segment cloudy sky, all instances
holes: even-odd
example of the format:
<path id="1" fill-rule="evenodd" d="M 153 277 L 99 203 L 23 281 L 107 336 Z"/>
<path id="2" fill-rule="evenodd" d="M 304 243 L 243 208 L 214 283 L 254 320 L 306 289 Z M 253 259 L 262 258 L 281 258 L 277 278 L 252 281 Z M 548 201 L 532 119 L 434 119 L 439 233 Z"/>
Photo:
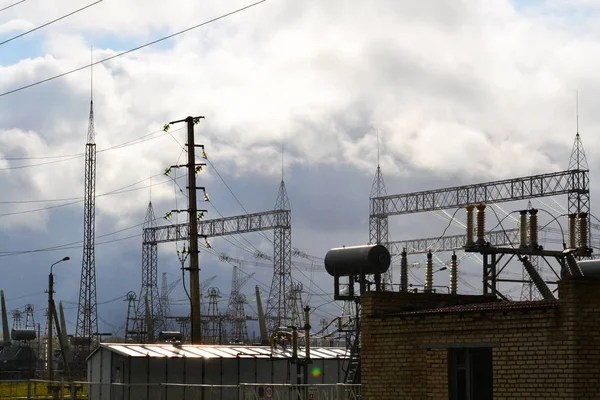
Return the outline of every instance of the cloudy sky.
<path id="1" fill-rule="evenodd" d="M 208 218 L 273 209 L 282 172 L 281 147 L 285 147 L 284 172 L 293 215 L 292 245 L 312 257 L 293 259 L 299 267 L 316 266 L 313 272 L 301 268 L 293 274 L 302 282 L 317 320 L 339 314 L 340 308 L 327 303 L 334 284 L 318 263 L 328 249 L 345 244 L 365 244 L 368 239 L 368 198 L 378 158 L 377 131 L 379 135 L 380 163 L 390 194 L 566 170 L 576 130 L 576 90 L 579 94 L 579 128 L 592 171 L 597 168 L 600 145 L 598 107 L 600 52 L 600 8 L 596 2 L 583 0 L 369 1 L 268 0 L 248 9 L 148 47 L 104 62 L 93 67 L 95 127 L 98 152 L 96 261 L 100 330 L 122 333 L 127 306 L 123 299 L 128 290 L 139 291 L 141 276 L 141 225 L 150 198 L 159 219 L 173 208 L 186 208 L 186 198 L 163 172 L 167 166 L 185 162 L 184 131 L 177 125 L 166 135 L 161 129 L 166 122 L 195 114 L 207 117 L 197 127 L 197 141 L 205 145 L 211 165 L 197 178 L 210 197 Z M 0 287 L 5 290 L 10 310 L 34 303 L 42 330 L 49 265 L 67 255 L 72 260 L 55 268 L 57 298 L 65 302 L 70 330 L 74 330 L 82 256 L 84 152 L 90 101 L 90 69 L 86 69 L 22 90 L 18 89 L 114 55 L 252 4 L 241 0 L 213 1 L 105 0 L 60 21 L 8 42 L 12 38 L 94 2 L 78 0 L 27 0 L 0 12 Z M 230 289 L 232 265 L 219 262 L 217 252 L 245 260 L 244 273 L 254 274 L 244 289 L 250 301 L 249 314 L 255 307 L 253 289 L 257 284 L 269 291 L 271 270 L 253 256 L 258 250 L 272 255 L 272 243 L 260 234 L 211 239 L 212 250 L 201 253 L 202 279 L 217 275 L 211 286 L 220 287 L 225 302 Z M 449 222 L 445 213 L 390 218 L 392 239 L 437 237 Z M 181 277 L 175 244 L 160 246 L 159 275 L 166 272 L 171 283 Z M 461 263 L 460 292 L 474 293 L 481 287 L 477 259 Z M 565 196 L 532 203 L 557 215 L 565 212 Z M 185 314 L 184 290 L 179 283 L 172 293 L 174 314 Z M 464 215 L 459 211 L 447 234 L 463 234 Z M 423 279 L 422 256 L 409 261 L 422 263 L 412 270 L 414 285 Z M 525 205 L 506 203 L 497 212 L 517 210 Z M 172 176 L 185 191 L 182 171 Z M 595 176 L 591 176 L 592 200 L 597 196 Z M 446 285 L 448 274 L 439 273 L 439 285 Z M 17 2 L 0 0 L 0 10 Z M 518 300 L 520 287 L 507 288 Z M 447 262 L 450 254 L 444 253 L 436 261 Z M 519 277 L 520 266 L 515 266 L 511 275 Z"/>

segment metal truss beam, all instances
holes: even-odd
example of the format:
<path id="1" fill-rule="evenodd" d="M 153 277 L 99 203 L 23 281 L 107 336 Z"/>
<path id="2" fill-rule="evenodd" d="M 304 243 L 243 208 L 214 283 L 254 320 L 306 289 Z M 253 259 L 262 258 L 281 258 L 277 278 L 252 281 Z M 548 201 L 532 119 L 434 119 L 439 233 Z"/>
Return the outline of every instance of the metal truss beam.
<path id="1" fill-rule="evenodd" d="M 408 255 L 415 254 L 422 254 L 427 253 L 430 249 L 437 252 L 459 250 L 464 250 L 466 245 L 467 235 L 452 235 L 450 236 L 425 238 L 423 239 L 413 239 L 401 241 L 394 241 L 387 244 L 389 252 L 393 255 L 399 255 L 405 248 Z M 519 242 L 519 228 L 512 229 L 491 231 L 487 233 L 485 237 L 487 242 L 492 246 L 511 245 L 517 245 Z"/>
<path id="2" fill-rule="evenodd" d="M 198 222 L 198 232 L 199 236 L 210 237 L 215 237 L 261 231 L 277 229 L 291 229 L 291 221 L 290 210 L 275 210 L 271 211 L 214 219 L 204 220 Z M 189 237 L 189 225 L 185 223 L 166 226 L 161 226 L 153 228 L 145 228 L 143 231 L 143 244 L 155 244 L 187 240 Z"/>
<path id="3" fill-rule="evenodd" d="M 371 198 L 371 217 L 381 217 L 454 208 L 481 203 L 504 202 L 543 197 L 578 192 L 589 192 L 589 170 L 572 170 L 558 172 L 470 185 L 402 194 Z"/>

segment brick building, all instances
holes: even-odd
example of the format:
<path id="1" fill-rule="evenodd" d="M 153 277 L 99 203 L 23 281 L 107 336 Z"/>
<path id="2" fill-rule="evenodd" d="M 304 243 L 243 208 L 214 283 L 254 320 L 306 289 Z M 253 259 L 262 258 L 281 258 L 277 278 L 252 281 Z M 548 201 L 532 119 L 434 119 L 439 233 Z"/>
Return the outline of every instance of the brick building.
<path id="1" fill-rule="evenodd" d="M 558 287 L 559 301 L 502 302 L 486 296 L 449 295 L 432 293 L 371 292 L 362 296 L 362 342 L 361 346 L 363 399 L 434 400 L 581 399 L 600 400 L 600 277 L 567 277 L 560 281 Z"/>

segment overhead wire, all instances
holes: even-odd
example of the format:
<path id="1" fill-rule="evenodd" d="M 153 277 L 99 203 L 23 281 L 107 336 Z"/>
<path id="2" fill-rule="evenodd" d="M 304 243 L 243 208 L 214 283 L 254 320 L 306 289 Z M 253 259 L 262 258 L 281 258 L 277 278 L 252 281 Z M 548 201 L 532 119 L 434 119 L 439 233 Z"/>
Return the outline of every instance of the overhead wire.
<path id="1" fill-rule="evenodd" d="M 262 254 L 262 252 L 258 249 L 242 234 L 238 234 L 231 237 L 240 245 L 234 245 L 243 250 L 254 254 L 255 255 Z M 212 207 L 217 214 L 222 218 L 224 218 L 223 214 L 217 209 L 213 202 L 209 198 L 207 201 Z M 248 245 L 254 249 L 255 253 L 247 249 L 236 236 L 240 236 Z M 186 148 L 180 143 L 174 135 L 171 135 L 174 141 L 182 148 L 182 152 L 185 151 L 187 152 Z M 231 241 L 224 237 L 222 238 L 233 245 Z M 221 178 L 225 184 L 225 182 L 222 177 Z M 208 158 L 205 159 L 208 161 Z M 216 168 L 215 171 L 216 173 Z"/>
<path id="2" fill-rule="evenodd" d="M 0 97 L 2 97 L 54 80 L 65 76 L 91 67 L 139 50 L 172 38 L 182 34 L 217 21 L 251 8 L 267 1 L 268 0 L 261 0 L 256 2 L 211 19 L 183 30 L 128 50 L 100 60 L 91 63 L 87 65 L 70 70 L 48 78 L 1 93 L 0 92 Z"/>
<path id="3" fill-rule="evenodd" d="M 12 161 L 35 160 L 52 159 L 53 161 L 16 166 L 6 167 L 0 168 L 0 170 L 13 170 L 30 168 L 63 162 L 81 158 L 84 157 L 85 153 L 78 153 L 76 154 L 62 155 L 56 156 L 34 157 L 4 157 L 0 158 L 0 161 Z M 128 141 L 106 148 L 98 150 L 95 154 L 100 154 L 105 152 L 119 149 L 135 145 L 166 136 L 166 132 L 154 137 L 148 137 L 163 131 L 160 131 L 156 131 Z M 178 129 L 173 131 L 173 132 L 181 130 L 182 128 Z"/>
<path id="4" fill-rule="evenodd" d="M 13 7 L 26 1 L 27 0 L 19 0 L 21 1 L 17 1 L 17 2 L 10 5 L 6 6 L 2 8 L 0 8 L 0 12 L 1 12 L 8 9 Z"/>
<path id="5" fill-rule="evenodd" d="M 48 22 L 30 30 L 22 33 L 6 40 L 0 42 L 0 46 L 38 30 L 68 17 L 82 11 L 95 5 L 103 1 L 104 0 L 98 0 L 95 2 L 87 5 L 81 8 Z"/>
<path id="6" fill-rule="evenodd" d="M 97 195 L 96 198 L 115 195 L 122 194 L 145 189 L 171 182 L 171 179 L 160 182 L 137 188 L 129 188 L 143 182 L 163 174 L 157 174 L 135 183 Z M 26 214 L 43 211 L 64 207 L 76 204 L 83 202 L 83 197 L 78 198 L 71 198 L 79 200 L 67 202 L 62 204 L 33 209 L 4 213 L 0 213 L 0 217 L 6 216 Z M 21 204 L 21 201 L 8 201 L 6 202 L 0 202 L 0 204 Z M 71 199 L 56 199 L 52 200 L 48 200 L 48 202 L 56 201 L 69 200 Z M 44 201 L 25 201 L 22 203 L 27 203 L 34 202 L 36 203 Z"/>
<path id="7" fill-rule="evenodd" d="M 27 250 L 11 251 L 0 251 L 0 257 L 4 257 L 20 255 L 34 253 L 42 252 L 57 251 L 67 249 L 81 248 L 83 246 L 78 244 L 83 244 L 83 240 L 79 241 L 73 242 L 70 243 L 43 248 Z M 143 226 L 143 222 L 135 225 L 112 232 L 96 236 L 96 238 L 100 238 L 110 236 L 138 227 Z M 142 234 L 139 234 L 103 242 L 97 242 L 96 245 L 100 245 L 112 243 L 129 239 L 142 236 Z"/>

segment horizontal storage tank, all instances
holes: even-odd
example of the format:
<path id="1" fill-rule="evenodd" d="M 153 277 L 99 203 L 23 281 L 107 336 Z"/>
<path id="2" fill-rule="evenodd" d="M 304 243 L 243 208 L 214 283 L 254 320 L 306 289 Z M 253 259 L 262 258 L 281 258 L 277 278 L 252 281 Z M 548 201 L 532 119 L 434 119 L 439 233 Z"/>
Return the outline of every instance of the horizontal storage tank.
<path id="1" fill-rule="evenodd" d="M 16 341 L 26 341 L 35 340 L 36 338 L 36 331 L 33 329 L 12 329 L 11 334 L 12 339 Z"/>
<path id="2" fill-rule="evenodd" d="M 326 271 L 332 276 L 348 276 L 352 275 L 384 273 L 388 270 L 391 262 L 391 257 L 387 248 L 382 245 L 376 244 L 374 245 L 369 245 L 334 248 L 327 252 L 324 262 Z"/>
<path id="3" fill-rule="evenodd" d="M 576 261 L 579 266 L 584 276 L 596 277 L 600 277 L 600 260 L 584 260 L 580 261 Z"/>

